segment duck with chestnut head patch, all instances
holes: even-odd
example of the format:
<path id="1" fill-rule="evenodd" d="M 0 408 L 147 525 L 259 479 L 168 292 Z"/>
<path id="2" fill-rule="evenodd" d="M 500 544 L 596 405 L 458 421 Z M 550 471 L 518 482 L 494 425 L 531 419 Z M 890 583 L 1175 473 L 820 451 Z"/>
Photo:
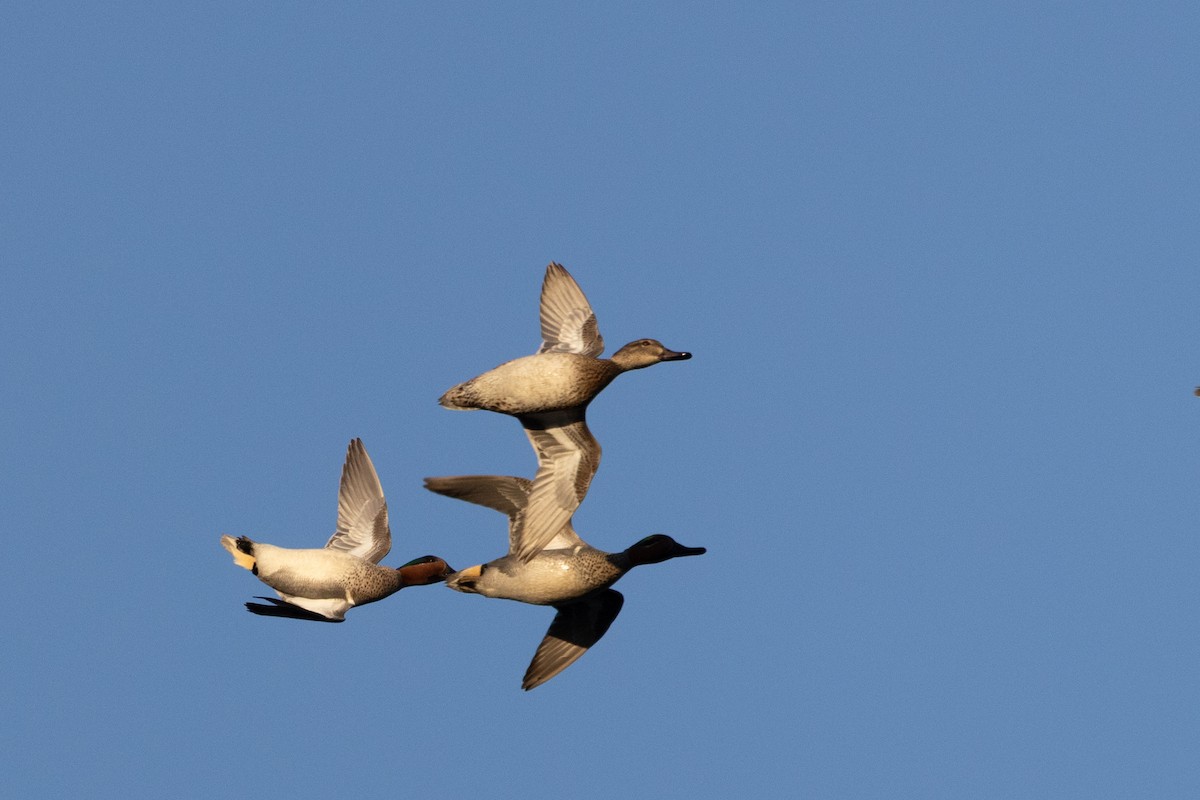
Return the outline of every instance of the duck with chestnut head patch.
<path id="1" fill-rule="evenodd" d="M 592 547 L 580 538 L 567 521 L 545 548 L 528 561 L 519 557 L 532 481 L 508 476 L 458 476 L 427 478 L 424 485 L 431 491 L 486 506 L 505 513 L 509 518 L 509 555 L 456 572 L 446 579 L 447 586 L 458 591 L 540 605 L 551 605 L 558 611 L 525 673 L 521 688 L 529 690 L 549 681 L 577 660 L 605 634 L 623 607 L 624 597 L 610 587 L 629 570 L 640 565 L 659 563 L 673 558 L 705 554 L 705 548 L 684 546 L 665 534 L 650 535 L 621 552 L 610 553 Z"/>
<path id="2" fill-rule="evenodd" d="M 578 284 L 561 264 L 551 263 L 547 268 L 541 292 L 540 319 L 543 342 L 536 354 L 514 359 L 448 390 L 438 401 L 444 407 L 459 410 L 487 410 L 514 416 L 521 422 L 539 460 L 526 511 L 524 545 L 514 556 L 526 561 L 532 559 L 570 519 L 584 497 L 600 462 L 601 448 L 585 424 L 588 404 L 620 374 L 664 362 L 691 359 L 691 353 L 670 350 L 655 339 L 639 339 L 623 346 L 609 359 L 598 358 L 605 348 L 594 313 Z"/>
<path id="3" fill-rule="evenodd" d="M 377 563 L 390 551 L 391 539 L 386 502 L 377 473 L 360 439 L 351 440 L 341 476 L 337 529 L 323 549 L 297 549 L 280 547 L 243 537 L 221 536 L 221 545 L 232 554 L 235 564 L 248 570 L 277 592 L 280 598 L 256 597 L 265 603 L 246 602 L 246 609 L 259 615 L 327 622 L 342 622 L 349 608 L 381 600 L 408 586 L 426 585 L 442 581 L 454 571 L 438 556 L 423 556 L 395 569 Z"/>

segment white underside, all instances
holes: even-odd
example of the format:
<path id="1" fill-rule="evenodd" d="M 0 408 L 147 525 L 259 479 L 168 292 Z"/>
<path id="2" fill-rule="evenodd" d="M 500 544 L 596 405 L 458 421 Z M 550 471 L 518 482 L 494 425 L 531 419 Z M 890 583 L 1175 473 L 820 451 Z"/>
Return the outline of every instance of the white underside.
<path id="1" fill-rule="evenodd" d="M 345 614 L 355 604 L 345 588 L 345 577 L 360 558 L 344 552 L 327 549 L 297 549 L 283 548 L 256 542 L 255 549 L 259 580 L 273 588 L 281 598 L 297 606 L 332 619 L 343 619 Z"/>
<path id="2" fill-rule="evenodd" d="M 322 615 L 330 619 L 343 620 L 346 613 L 354 605 L 343 598 L 331 599 L 317 599 L 300 597 L 286 594 L 277 590 L 276 593 L 284 600 L 306 610 Z"/>

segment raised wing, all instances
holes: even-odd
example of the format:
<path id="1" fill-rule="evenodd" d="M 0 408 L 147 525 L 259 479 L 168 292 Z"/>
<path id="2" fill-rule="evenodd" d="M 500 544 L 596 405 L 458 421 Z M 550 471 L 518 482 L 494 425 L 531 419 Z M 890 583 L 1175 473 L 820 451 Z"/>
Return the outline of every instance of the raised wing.
<path id="1" fill-rule="evenodd" d="M 522 688 L 529 691 L 554 677 L 580 658 L 586 651 L 603 637 L 620 612 L 625 598 L 614 589 L 607 589 L 585 601 L 558 606 L 558 612 L 551 624 L 545 637 L 539 645 L 523 679 Z"/>
<path id="2" fill-rule="evenodd" d="M 559 533 L 569 529 L 570 520 L 582 501 L 598 468 L 601 456 L 601 448 L 582 417 L 575 422 L 557 427 L 539 428 L 529 418 L 522 418 L 526 433 L 537 455 L 539 466 L 529 490 L 529 497 L 523 520 L 511 530 L 510 552 L 526 562 L 548 547 Z"/>
<path id="3" fill-rule="evenodd" d="M 375 469 L 360 439 L 356 438 L 350 442 L 342 474 L 339 495 L 337 530 L 324 546 L 329 549 L 343 551 L 377 564 L 390 551 L 391 541 L 385 497 Z"/>
<path id="4" fill-rule="evenodd" d="M 603 352 L 604 346 L 595 315 L 581 289 L 569 273 L 560 264 L 552 262 L 547 268 L 542 289 L 540 305 L 540 321 L 543 342 L 537 353 L 555 352 L 574 353 L 592 357 L 598 356 Z"/>

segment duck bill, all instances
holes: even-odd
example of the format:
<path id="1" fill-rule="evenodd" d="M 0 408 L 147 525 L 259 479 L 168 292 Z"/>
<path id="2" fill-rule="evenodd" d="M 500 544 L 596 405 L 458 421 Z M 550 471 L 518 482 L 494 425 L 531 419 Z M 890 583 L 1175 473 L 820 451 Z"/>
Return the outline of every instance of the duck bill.
<path id="1" fill-rule="evenodd" d="M 669 350 L 664 348 L 664 350 L 660 358 L 661 361 L 687 360 L 692 358 L 692 354 L 688 352 L 676 351 Z"/>
<path id="2" fill-rule="evenodd" d="M 679 545 L 673 554 L 678 557 L 687 556 L 696 556 L 706 554 L 706 548 L 702 547 L 690 547 Z"/>

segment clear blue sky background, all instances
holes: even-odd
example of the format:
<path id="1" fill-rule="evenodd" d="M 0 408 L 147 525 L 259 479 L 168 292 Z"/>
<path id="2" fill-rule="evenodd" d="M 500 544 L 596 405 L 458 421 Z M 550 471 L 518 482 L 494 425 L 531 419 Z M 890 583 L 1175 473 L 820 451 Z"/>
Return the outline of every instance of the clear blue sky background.
<path id="1" fill-rule="evenodd" d="M 439 10 L 392 3 L 27 4 L 0 9 L 0 360 L 0 476 L 5 530 L 1 773 L 12 797 L 572 797 L 1071 798 L 1200 796 L 1200 689 L 1197 318 L 1200 308 L 1200 15 L 1191 3 L 817 4 L 458 4 Z M 226 531 L 291 546 L 320 546 L 334 529 L 337 479 L 348 439 L 363 437 L 387 490 L 395 542 L 388 564 L 435 552 L 459 568 L 501 555 L 506 531 L 500 515 L 423 491 L 424 475 L 534 471 L 532 450 L 511 418 L 441 410 L 434 401 L 448 386 L 538 346 L 537 299 L 544 265 L 553 258 L 573 271 L 595 308 L 609 348 L 649 335 L 696 358 L 622 377 L 593 404 L 589 420 L 606 456 L 575 523 L 592 544 L 614 550 L 661 530 L 709 554 L 635 571 L 620 584 L 628 603 L 607 637 L 569 671 L 529 694 L 518 683 L 552 612 L 425 587 L 352 612 L 342 626 L 254 618 L 241 603 L 265 590 L 218 546 Z"/>

